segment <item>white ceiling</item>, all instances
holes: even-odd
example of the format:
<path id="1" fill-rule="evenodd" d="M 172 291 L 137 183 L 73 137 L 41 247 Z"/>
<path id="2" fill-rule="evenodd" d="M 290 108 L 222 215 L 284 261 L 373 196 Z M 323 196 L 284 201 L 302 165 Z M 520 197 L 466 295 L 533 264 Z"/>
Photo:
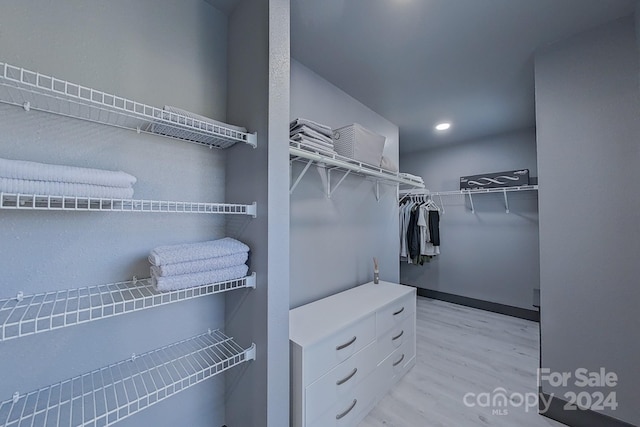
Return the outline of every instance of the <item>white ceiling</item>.
<path id="1" fill-rule="evenodd" d="M 533 58 L 536 48 L 634 12 L 637 0 L 291 0 L 291 53 L 293 57 L 338 87 L 399 126 L 401 151 L 407 152 L 531 127 L 535 125 Z M 436 134 L 432 128 L 439 120 L 452 120 L 453 128 L 445 134 Z"/>
<path id="2" fill-rule="evenodd" d="M 534 52 L 545 45 L 633 13 L 640 0 L 291 0 L 291 56 L 400 127 L 400 151 L 407 152 L 535 127 L 534 80 Z M 205 0 L 228 14 L 240 0 Z M 432 127 L 441 120 L 450 120 L 454 127 L 445 133 L 436 133 Z"/>

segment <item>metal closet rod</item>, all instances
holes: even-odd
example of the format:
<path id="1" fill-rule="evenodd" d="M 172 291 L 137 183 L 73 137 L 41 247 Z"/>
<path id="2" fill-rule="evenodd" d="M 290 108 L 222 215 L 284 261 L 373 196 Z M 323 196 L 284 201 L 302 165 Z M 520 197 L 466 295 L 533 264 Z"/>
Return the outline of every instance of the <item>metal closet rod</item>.
<path id="1" fill-rule="evenodd" d="M 504 196 L 505 209 L 506 213 L 510 213 L 509 204 L 507 194 L 508 192 L 527 191 L 538 191 L 538 185 L 528 185 L 524 186 L 477 189 L 467 189 L 448 191 L 444 191 L 432 192 L 427 189 L 411 190 L 402 190 L 398 193 L 403 197 L 420 196 L 418 195 L 439 196 L 442 206 L 442 196 L 459 195 L 468 195 L 471 206 L 472 213 L 475 213 L 475 209 L 472 195 L 475 194 L 498 193 L 502 193 Z"/>

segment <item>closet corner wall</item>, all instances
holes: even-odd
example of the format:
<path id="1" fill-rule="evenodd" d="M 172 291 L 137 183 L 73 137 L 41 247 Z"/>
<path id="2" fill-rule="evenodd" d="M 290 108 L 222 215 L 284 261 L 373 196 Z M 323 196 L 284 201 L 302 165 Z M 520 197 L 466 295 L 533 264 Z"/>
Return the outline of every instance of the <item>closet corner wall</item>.
<path id="1" fill-rule="evenodd" d="M 251 261 L 253 268 L 263 272 L 258 278 L 257 289 L 244 299 L 239 295 L 228 295 L 226 327 L 229 334 L 250 332 L 258 347 L 256 360 L 249 365 L 246 372 L 230 372 L 227 377 L 227 422 L 229 426 L 261 426 L 280 427 L 289 425 L 289 330 L 288 323 L 289 301 L 289 158 L 288 150 L 289 124 L 289 75 L 290 65 L 289 42 L 289 0 L 242 0 L 229 17 L 228 120 L 241 123 L 258 132 L 258 147 L 247 155 L 238 148 L 227 149 L 226 188 L 229 194 L 244 194 L 248 200 L 257 200 L 259 207 L 258 216 L 243 232 L 252 248 Z"/>

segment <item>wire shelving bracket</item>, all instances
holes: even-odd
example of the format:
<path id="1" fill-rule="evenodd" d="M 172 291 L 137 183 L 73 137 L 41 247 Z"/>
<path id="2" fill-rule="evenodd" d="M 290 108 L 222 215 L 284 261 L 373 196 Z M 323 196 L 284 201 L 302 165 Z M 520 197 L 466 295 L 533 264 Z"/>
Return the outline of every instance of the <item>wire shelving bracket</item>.
<path id="1" fill-rule="evenodd" d="M 58 291 L 0 300 L 0 342 L 102 319 L 195 298 L 239 289 L 256 287 L 256 272 L 249 276 L 233 280 L 166 292 L 158 292 L 148 279 L 138 279 L 130 281 Z"/>
<path id="2" fill-rule="evenodd" d="M 69 426 L 109 426 L 174 395 L 179 392 L 238 365 L 255 359 L 255 343 L 245 349 L 218 329 L 139 355 L 91 372 L 25 394 L 15 393 L 11 398 L 0 403 L 0 426 L 9 427 L 62 425 Z"/>
<path id="3" fill-rule="evenodd" d="M 0 62 L 0 102 L 22 107 L 26 111 L 36 110 L 126 129 L 158 135 L 216 148 L 227 148 L 239 141 L 257 147 L 257 134 L 244 132 L 225 126 L 212 123 L 147 105 L 131 100 L 33 71 Z"/>

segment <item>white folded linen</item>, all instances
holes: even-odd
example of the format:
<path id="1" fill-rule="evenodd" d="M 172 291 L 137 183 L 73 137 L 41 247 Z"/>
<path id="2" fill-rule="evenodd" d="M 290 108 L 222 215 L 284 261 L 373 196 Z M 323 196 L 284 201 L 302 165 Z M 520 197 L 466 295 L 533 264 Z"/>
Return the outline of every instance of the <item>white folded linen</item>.
<path id="1" fill-rule="evenodd" d="M 111 187 L 130 187 L 137 182 L 136 177 L 122 171 L 115 171 L 60 165 L 49 164 L 27 161 L 0 158 L 0 178 L 19 179 L 37 181 L 48 181 L 95 185 Z"/>
<path id="2" fill-rule="evenodd" d="M 131 188 L 102 186 L 98 185 L 45 181 L 38 181 L 19 179 L 0 178 L 0 192 L 9 193 L 14 193 L 57 196 L 88 197 L 115 199 L 132 199 L 134 190 Z"/>
<path id="3" fill-rule="evenodd" d="M 305 142 L 313 143 L 317 145 L 322 146 L 328 149 L 332 149 L 333 151 L 334 147 L 333 144 L 330 144 L 326 142 L 319 140 L 309 136 L 300 134 L 297 134 L 290 137 L 291 140 L 301 142 Z"/>
<path id="4" fill-rule="evenodd" d="M 310 128 L 305 125 L 303 125 L 290 130 L 290 136 L 292 136 L 300 134 L 308 136 L 318 140 L 323 141 L 329 144 L 333 145 L 333 139 L 314 130 Z"/>
<path id="5" fill-rule="evenodd" d="M 337 154 L 334 149 L 317 143 L 312 141 L 302 139 L 297 141 L 292 139 L 292 142 L 297 143 L 301 143 L 300 148 L 310 151 L 317 152 L 324 154 L 333 155 Z"/>
<path id="6" fill-rule="evenodd" d="M 158 277 L 162 276 L 164 277 L 181 275 L 209 271 L 219 269 L 232 267 L 246 263 L 248 256 L 248 251 L 236 254 L 200 260 L 192 261 L 170 264 L 166 264 L 158 266 L 151 266 L 151 275 Z"/>
<path id="7" fill-rule="evenodd" d="M 184 116 L 207 123 L 213 125 L 223 127 L 237 131 L 242 132 L 247 132 L 246 128 L 218 121 L 214 119 L 199 115 L 176 107 L 170 106 L 165 105 L 163 109 L 168 112 L 178 114 Z M 174 121 L 172 116 L 169 114 L 163 114 L 163 118 L 167 120 Z M 179 121 L 178 123 L 186 124 Z"/>
<path id="8" fill-rule="evenodd" d="M 227 268 L 203 272 L 175 276 L 161 277 L 157 277 L 152 275 L 151 280 L 153 286 L 159 291 L 168 291 L 210 284 L 232 280 L 241 278 L 246 276 L 248 271 L 248 266 L 244 264 L 243 265 L 235 266 Z"/>
<path id="9" fill-rule="evenodd" d="M 249 247 L 245 244 L 232 238 L 227 237 L 221 239 L 196 243 L 191 243 L 174 245 L 160 246 L 153 249 L 149 256 L 150 263 L 155 266 L 178 263 L 225 256 L 241 253 L 249 251 Z"/>
<path id="10" fill-rule="evenodd" d="M 300 118 L 295 118 L 290 124 L 290 131 L 296 127 L 301 125 L 305 125 L 314 130 L 326 136 L 331 138 L 333 132 L 331 127 L 313 121 L 308 119 Z"/>

